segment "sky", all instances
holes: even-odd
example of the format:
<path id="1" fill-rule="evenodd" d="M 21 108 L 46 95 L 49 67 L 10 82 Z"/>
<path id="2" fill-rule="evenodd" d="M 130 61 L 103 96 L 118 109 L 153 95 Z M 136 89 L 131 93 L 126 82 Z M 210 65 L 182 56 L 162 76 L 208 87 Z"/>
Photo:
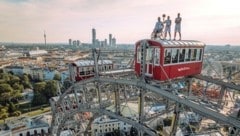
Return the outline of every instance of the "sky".
<path id="1" fill-rule="evenodd" d="M 240 45 L 240 19 L 239 0 L 0 0 L 0 42 L 30 42 L 39 43 L 44 42 L 43 32 L 46 31 L 47 41 L 52 43 L 63 42 L 67 43 L 68 39 L 79 40 L 84 43 L 91 43 L 91 32 L 92 28 L 96 28 L 97 39 L 101 40 L 108 39 L 108 35 L 111 33 L 116 39 L 118 43 L 129 43 L 133 44 L 139 40 L 151 38 L 150 36 L 159 15 L 165 14 L 171 18 L 172 22 L 171 32 L 173 38 L 174 23 L 177 13 L 181 13 L 182 21 L 182 40 L 196 40 L 201 41 L 207 44 L 222 45 L 230 44 L 231 45 Z"/>

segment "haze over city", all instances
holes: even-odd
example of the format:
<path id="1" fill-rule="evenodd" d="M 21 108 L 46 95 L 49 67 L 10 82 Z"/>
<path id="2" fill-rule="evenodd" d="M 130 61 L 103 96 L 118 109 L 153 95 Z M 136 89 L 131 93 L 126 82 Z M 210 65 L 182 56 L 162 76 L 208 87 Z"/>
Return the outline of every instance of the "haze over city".
<path id="1" fill-rule="evenodd" d="M 104 39 L 111 32 L 116 38 L 118 43 L 134 43 L 141 39 L 149 38 L 158 16 L 162 16 L 163 13 L 170 16 L 173 22 L 171 30 L 173 36 L 174 24 L 174 20 L 178 13 L 181 13 L 182 19 L 182 40 L 198 40 L 206 43 L 207 44 L 224 45 L 228 44 L 233 45 L 240 45 L 240 19 L 239 2 L 236 0 L 225 1 L 213 0 L 203 0 L 199 1 L 185 0 L 179 1 L 171 0 L 167 1 L 151 0 L 147 1 L 141 0 L 123 0 L 119 1 L 103 0 L 99 1 L 95 0 L 73 0 L 69 1 L 63 0 L 2 0 L 0 3 L 0 32 L 0 42 L 43 42 L 43 32 L 46 31 L 47 37 L 47 42 L 67 42 L 68 38 L 78 39 L 82 42 L 91 43 L 91 29 L 96 28 L 98 39 Z"/>

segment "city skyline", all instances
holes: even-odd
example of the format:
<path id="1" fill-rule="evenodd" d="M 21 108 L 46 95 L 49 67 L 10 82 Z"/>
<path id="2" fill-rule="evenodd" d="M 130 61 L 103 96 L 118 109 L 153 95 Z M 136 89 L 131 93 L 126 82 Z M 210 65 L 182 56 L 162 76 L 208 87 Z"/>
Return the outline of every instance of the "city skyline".
<path id="1" fill-rule="evenodd" d="M 105 39 L 110 32 L 117 37 L 119 43 L 131 43 L 133 44 L 139 40 L 149 38 L 158 16 L 162 17 L 162 14 L 170 15 L 172 22 L 171 32 L 173 39 L 174 29 L 174 20 L 178 13 L 181 13 L 182 19 L 182 40 L 198 40 L 208 44 L 217 44 L 224 45 L 228 44 L 233 45 L 240 45 L 240 39 L 238 38 L 240 35 L 240 12 L 238 9 L 238 0 L 225 1 L 209 0 L 195 1 L 187 0 L 177 1 L 171 0 L 167 1 L 152 0 L 148 1 L 138 0 L 129 1 L 125 0 L 119 1 L 104 0 L 100 1 L 92 0 L 93 1 L 83 0 L 71 0 L 71 2 L 63 0 L 4 0 L 0 2 L 0 28 L 1 32 L 0 37 L 0 42 L 33 42 L 44 43 L 43 31 L 45 30 L 47 38 L 47 42 L 67 42 L 69 38 L 78 39 L 83 43 L 91 43 L 91 31 L 94 27 L 97 31 L 97 37 L 100 39 Z"/>

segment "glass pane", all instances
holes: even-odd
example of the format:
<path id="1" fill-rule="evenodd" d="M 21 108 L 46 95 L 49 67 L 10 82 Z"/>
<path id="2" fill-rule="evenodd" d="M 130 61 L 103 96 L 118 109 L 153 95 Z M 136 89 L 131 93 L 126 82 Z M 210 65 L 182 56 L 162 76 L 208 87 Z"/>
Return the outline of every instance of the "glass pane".
<path id="1" fill-rule="evenodd" d="M 146 63 L 152 63 L 153 61 L 153 57 L 154 51 L 153 53 L 154 49 L 155 48 L 148 48 L 147 50 L 146 59 Z"/>
<path id="2" fill-rule="evenodd" d="M 172 63 L 178 63 L 179 53 L 179 49 L 173 48 L 172 51 Z"/>
<path id="3" fill-rule="evenodd" d="M 197 49 L 196 58 L 197 61 L 199 61 L 200 49 Z"/>
<path id="4" fill-rule="evenodd" d="M 141 59 L 141 49 L 139 45 L 137 48 L 137 63 L 140 63 Z"/>
<path id="5" fill-rule="evenodd" d="M 155 55 L 154 60 L 155 60 L 154 64 L 158 64 L 156 65 L 160 64 L 160 48 L 155 48 L 155 53 L 154 57 Z"/>
<path id="6" fill-rule="evenodd" d="M 185 49 L 181 49 L 180 52 L 179 58 L 179 62 L 184 62 L 185 54 L 186 50 Z"/>
<path id="7" fill-rule="evenodd" d="M 164 64 L 170 64 L 171 60 L 171 49 L 165 49 L 164 60 Z"/>
<path id="8" fill-rule="evenodd" d="M 192 53 L 191 60 L 194 61 L 196 60 L 197 50 L 198 49 L 191 49 L 192 51 L 191 50 Z"/>
<path id="9" fill-rule="evenodd" d="M 190 61 L 191 53 L 191 49 L 186 49 L 185 57 L 185 61 Z"/>
<path id="10" fill-rule="evenodd" d="M 202 49 L 200 49 L 199 61 L 200 60 L 202 60 Z"/>

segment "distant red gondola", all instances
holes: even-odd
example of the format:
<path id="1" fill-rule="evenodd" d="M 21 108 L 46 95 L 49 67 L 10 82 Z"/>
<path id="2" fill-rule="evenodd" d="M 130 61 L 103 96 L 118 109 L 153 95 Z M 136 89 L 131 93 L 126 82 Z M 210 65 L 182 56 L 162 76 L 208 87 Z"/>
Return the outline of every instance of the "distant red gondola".
<path id="1" fill-rule="evenodd" d="M 95 72 L 95 68 L 94 61 L 92 60 L 79 60 L 69 64 L 69 68 L 70 78 L 71 81 L 81 81 L 81 80 L 89 78 L 94 76 Z M 108 71 L 113 69 L 113 62 L 110 60 L 99 60 L 98 62 L 99 72 L 104 71 Z"/>

